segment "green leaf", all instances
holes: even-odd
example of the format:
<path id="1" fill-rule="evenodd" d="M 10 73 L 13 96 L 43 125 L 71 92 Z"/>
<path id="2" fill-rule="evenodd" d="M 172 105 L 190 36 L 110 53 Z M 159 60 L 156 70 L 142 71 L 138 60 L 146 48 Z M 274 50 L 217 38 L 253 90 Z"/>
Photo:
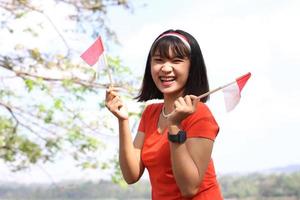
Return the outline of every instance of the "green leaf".
<path id="1" fill-rule="evenodd" d="M 30 48 L 29 52 L 32 58 L 38 62 L 39 63 L 43 63 L 43 61 L 44 61 L 40 52 L 39 49 L 35 48 L 31 49 Z"/>
<path id="2" fill-rule="evenodd" d="M 73 81 L 69 79 L 64 79 L 62 82 L 63 86 L 67 88 L 71 86 L 72 84 L 73 86 Z"/>
<path id="3" fill-rule="evenodd" d="M 26 16 L 24 15 L 28 13 L 26 12 L 18 12 L 20 13 L 16 13 L 15 17 L 17 18 L 15 19 L 18 19 L 24 16 Z"/>
<path id="4" fill-rule="evenodd" d="M 25 79 L 25 84 L 27 88 L 27 89 L 30 93 L 33 89 L 35 85 L 35 82 L 33 80 L 29 79 Z"/>
<path id="5" fill-rule="evenodd" d="M 60 99 L 55 99 L 54 102 L 54 108 L 58 110 L 61 110 L 62 112 L 63 108 L 63 101 Z"/>
<path id="6" fill-rule="evenodd" d="M 45 118 L 44 117 L 44 122 L 47 123 L 51 123 L 53 119 L 53 117 L 54 111 L 52 110 L 48 110 L 48 111 Z"/>
<path id="7" fill-rule="evenodd" d="M 36 163 L 41 156 L 42 155 L 40 146 L 37 144 L 25 139 L 25 140 L 22 141 L 19 147 L 19 150 L 25 154 L 28 158 L 30 163 Z"/>
<path id="8" fill-rule="evenodd" d="M 39 112 L 44 113 L 42 112 L 46 112 L 46 108 L 45 105 L 41 104 L 37 106 L 39 107 L 38 108 Z"/>

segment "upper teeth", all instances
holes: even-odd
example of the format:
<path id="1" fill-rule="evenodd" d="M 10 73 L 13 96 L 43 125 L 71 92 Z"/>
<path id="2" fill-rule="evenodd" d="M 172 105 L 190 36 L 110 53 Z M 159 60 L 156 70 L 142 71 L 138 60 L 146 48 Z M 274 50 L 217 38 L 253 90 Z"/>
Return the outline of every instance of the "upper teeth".
<path id="1" fill-rule="evenodd" d="M 159 78 L 163 81 L 172 81 L 176 79 L 173 77 L 161 77 Z"/>

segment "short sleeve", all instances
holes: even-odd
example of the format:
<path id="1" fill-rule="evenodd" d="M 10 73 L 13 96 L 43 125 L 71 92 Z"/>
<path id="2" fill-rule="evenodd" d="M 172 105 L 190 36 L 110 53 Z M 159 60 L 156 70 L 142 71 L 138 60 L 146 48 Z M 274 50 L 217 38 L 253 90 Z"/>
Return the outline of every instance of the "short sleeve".
<path id="1" fill-rule="evenodd" d="M 145 119 L 147 115 L 146 113 L 148 112 L 149 108 L 149 106 L 147 106 L 144 110 L 142 114 L 138 128 L 138 131 L 143 132 L 145 132 L 145 123 L 146 119 Z"/>
<path id="2" fill-rule="evenodd" d="M 203 103 L 199 102 L 197 107 L 197 111 L 182 122 L 182 128 L 187 132 L 187 136 L 188 138 L 199 137 L 210 139 L 214 141 L 219 131 L 219 127 L 212 114 L 208 107 Z"/>

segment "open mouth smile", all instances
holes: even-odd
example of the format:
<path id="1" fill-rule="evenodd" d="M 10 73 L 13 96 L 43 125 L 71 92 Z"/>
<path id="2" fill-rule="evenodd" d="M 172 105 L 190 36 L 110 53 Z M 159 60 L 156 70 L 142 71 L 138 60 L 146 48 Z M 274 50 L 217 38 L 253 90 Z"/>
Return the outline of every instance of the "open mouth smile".
<path id="1" fill-rule="evenodd" d="M 175 80 L 176 78 L 173 76 L 159 76 L 160 81 L 163 82 L 171 82 Z"/>

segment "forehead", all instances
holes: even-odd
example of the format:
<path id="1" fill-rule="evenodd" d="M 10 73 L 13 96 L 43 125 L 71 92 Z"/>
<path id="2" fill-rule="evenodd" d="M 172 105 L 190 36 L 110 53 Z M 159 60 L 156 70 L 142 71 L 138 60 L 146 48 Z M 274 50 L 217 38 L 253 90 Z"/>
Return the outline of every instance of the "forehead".
<path id="1" fill-rule="evenodd" d="M 190 51 L 186 46 L 179 38 L 173 37 L 165 37 L 160 39 L 154 43 L 150 52 L 151 54 L 151 56 L 159 56 L 165 58 L 170 58 L 179 57 L 183 58 L 186 57 L 190 57 Z"/>
<path id="2" fill-rule="evenodd" d="M 166 51 L 163 52 L 158 50 L 158 49 L 154 52 L 152 57 L 168 57 L 170 58 L 177 57 L 177 56 L 174 51 L 173 49 L 169 48 L 168 52 Z"/>

